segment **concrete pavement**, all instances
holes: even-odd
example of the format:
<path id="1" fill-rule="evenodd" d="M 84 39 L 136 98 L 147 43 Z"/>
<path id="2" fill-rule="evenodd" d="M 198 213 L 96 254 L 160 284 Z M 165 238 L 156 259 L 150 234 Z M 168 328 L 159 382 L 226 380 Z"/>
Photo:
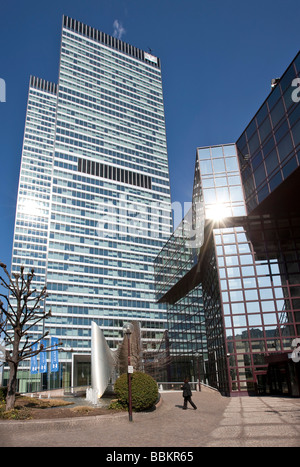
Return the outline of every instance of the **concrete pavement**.
<path id="1" fill-rule="evenodd" d="M 129 422 L 127 414 L 109 415 L 56 420 L 0 421 L 0 447 L 7 447 L 128 447 L 237 447 L 300 446 L 300 399 L 272 397 L 245 397 L 225 398 L 218 393 L 204 387 L 201 392 L 193 392 L 193 399 L 199 410 L 182 410 L 183 399 L 180 392 L 163 392 L 161 402 L 155 411 L 144 413 L 133 413 L 133 422 Z"/>

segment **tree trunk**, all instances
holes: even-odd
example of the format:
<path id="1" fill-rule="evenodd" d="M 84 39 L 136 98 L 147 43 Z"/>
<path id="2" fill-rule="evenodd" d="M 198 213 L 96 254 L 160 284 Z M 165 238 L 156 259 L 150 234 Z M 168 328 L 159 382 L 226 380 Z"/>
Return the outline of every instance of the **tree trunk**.
<path id="1" fill-rule="evenodd" d="M 17 379 L 17 364 L 16 364 L 12 362 L 10 364 L 9 362 L 10 372 L 6 401 L 6 411 L 14 409 L 16 397 Z"/>

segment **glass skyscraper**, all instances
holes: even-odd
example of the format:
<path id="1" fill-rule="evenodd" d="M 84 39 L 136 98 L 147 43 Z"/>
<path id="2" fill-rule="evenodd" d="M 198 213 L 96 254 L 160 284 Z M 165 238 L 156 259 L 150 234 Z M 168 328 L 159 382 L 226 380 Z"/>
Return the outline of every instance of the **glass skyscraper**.
<path id="1" fill-rule="evenodd" d="M 101 327 L 110 346 L 115 349 L 122 338 L 123 321 L 136 320 L 140 322 L 143 351 L 152 351 L 159 346 L 166 327 L 166 315 L 163 306 L 155 303 L 153 261 L 172 232 L 172 221 L 160 59 L 98 30 L 65 16 L 63 20 L 58 83 L 54 84 L 31 76 L 25 127 L 13 247 L 12 272 L 17 271 L 21 265 L 35 268 L 37 287 L 47 286 L 49 296 L 44 306 L 52 311 L 52 317 L 43 323 L 50 336 L 58 337 L 64 348 L 60 353 L 60 371 L 50 377 L 52 387 L 89 383 L 88 356 L 91 344 L 91 320 Z M 20 369 L 21 391 L 27 390 L 28 368 Z M 41 327 L 33 331 L 41 334 Z"/>

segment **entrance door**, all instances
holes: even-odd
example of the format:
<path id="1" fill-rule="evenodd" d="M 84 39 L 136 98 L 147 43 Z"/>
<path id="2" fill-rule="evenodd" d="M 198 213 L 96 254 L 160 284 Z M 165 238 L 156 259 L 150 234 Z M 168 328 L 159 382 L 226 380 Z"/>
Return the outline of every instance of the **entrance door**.
<path id="1" fill-rule="evenodd" d="M 268 376 L 270 387 L 270 393 L 273 395 L 289 395 L 291 391 L 290 390 L 290 386 L 289 373 L 286 365 L 281 363 L 275 364 L 269 364 L 268 372 Z"/>
<path id="2" fill-rule="evenodd" d="M 91 363 L 89 362 L 77 362 L 76 365 L 76 371 L 77 369 L 76 376 L 77 376 L 76 381 L 76 386 L 90 386 L 91 384 Z"/>
<path id="3" fill-rule="evenodd" d="M 258 372 L 255 374 L 256 378 L 256 385 L 257 395 L 266 395 L 270 394 L 270 388 L 268 382 L 268 378 L 267 371 L 260 371 L 262 372 Z"/>

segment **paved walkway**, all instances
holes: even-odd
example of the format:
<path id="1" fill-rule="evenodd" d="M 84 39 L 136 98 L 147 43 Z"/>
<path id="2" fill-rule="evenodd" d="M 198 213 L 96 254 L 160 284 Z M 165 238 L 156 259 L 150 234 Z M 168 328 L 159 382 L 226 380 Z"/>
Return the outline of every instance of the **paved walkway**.
<path id="1" fill-rule="evenodd" d="M 226 398 L 204 387 L 201 392 L 193 392 L 193 399 L 199 409 L 194 411 L 192 408 L 182 411 L 182 397 L 180 392 L 163 393 L 161 403 L 155 411 L 147 413 L 133 413 L 133 422 L 129 422 L 127 414 L 109 415 L 82 418 L 29 421 L 0 421 L 0 447 L 18 446 L 35 447 L 143 447 L 205 447 L 223 446 L 227 447 L 300 446 L 300 399 L 269 397 L 246 397 Z"/>

